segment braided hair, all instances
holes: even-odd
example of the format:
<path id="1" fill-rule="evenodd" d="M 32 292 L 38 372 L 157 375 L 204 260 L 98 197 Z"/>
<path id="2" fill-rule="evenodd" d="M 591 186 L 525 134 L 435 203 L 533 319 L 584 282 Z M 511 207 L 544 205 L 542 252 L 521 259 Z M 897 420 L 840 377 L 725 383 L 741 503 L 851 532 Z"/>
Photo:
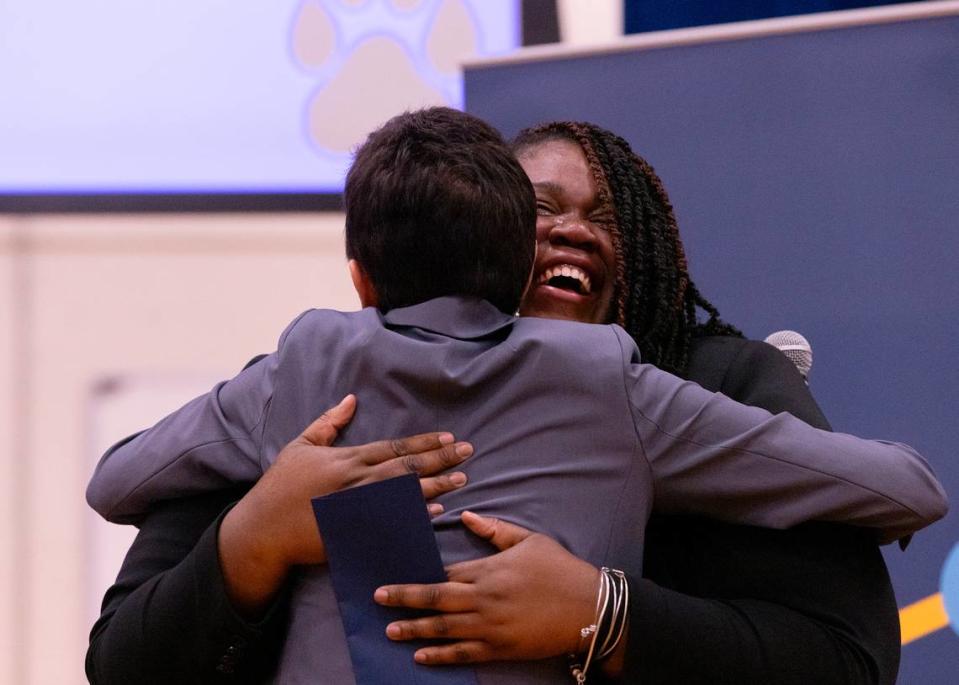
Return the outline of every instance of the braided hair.
<path id="1" fill-rule="evenodd" d="M 672 206 L 660 179 L 649 164 L 633 151 L 623 138 L 592 124 L 581 122 L 551 122 L 521 131 L 512 143 L 517 156 L 539 144 L 555 140 L 567 140 L 578 144 L 583 151 L 597 187 L 600 203 L 611 205 L 616 219 L 611 229 L 616 259 L 616 276 L 613 321 L 623 327 L 636 341 L 644 361 L 683 376 L 688 363 L 691 339 L 712 334 L 744 337 L 740 330 L 721 320 L 718 310 L 701 295 L 689 276 L 687 262 Z M 707 314 L 706 322 L 697 321 L 697 307 Z"/>

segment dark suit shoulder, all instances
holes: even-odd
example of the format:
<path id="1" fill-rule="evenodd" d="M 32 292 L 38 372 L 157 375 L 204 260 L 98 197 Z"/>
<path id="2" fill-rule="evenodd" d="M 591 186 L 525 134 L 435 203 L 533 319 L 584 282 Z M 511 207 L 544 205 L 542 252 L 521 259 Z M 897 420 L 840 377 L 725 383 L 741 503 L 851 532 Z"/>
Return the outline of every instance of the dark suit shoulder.
<path id="1" fill-rule="evenodd" d="M 793 364 L 776 348 L 763 342 L 728 336 L 709 336 L 692 340 L 686 378 L 714 392 L 720 392 L 741 403 L 762 408 L 772 413 L 788 412 L 812 426 L 826 430 L 832 429 L 812 395 L 806 383 Z"/>
<path id="2" fill-rule="evenodd" d="M 753 342 L 746 339 L 730 336 L 708 336 L 692 339 L 690 350 L 687 370 L 684 376 L 711 391 L 720 392 L 727 372 L 736 358 L 747 344 Z"/>

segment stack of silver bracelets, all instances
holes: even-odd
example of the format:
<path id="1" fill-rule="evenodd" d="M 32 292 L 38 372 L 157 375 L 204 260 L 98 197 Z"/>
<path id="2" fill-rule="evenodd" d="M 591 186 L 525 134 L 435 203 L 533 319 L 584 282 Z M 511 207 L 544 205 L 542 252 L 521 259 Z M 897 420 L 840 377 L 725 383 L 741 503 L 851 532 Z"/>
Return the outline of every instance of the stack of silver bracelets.
<path id="1" fill-rule="evenodd" d="M 625 574 L 619 570 L 602 567 L 594 620 L 592 624 L 581 629 L 580 634 L 581 638 L 578 653 L 570 655 L 570 671 L 577 684 L 582 685 L 586 682 L 586 676 L 591 663 L 601 661 L 611 655 L 617 648 L 624 634 L 628 615 L 629 589 Z"/>

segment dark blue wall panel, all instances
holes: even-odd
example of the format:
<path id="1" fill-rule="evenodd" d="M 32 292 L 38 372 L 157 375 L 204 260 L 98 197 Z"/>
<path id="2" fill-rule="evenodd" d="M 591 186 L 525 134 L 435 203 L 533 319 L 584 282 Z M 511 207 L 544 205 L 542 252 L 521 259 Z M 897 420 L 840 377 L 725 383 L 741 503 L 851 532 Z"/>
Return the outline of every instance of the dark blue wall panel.
<path id="1" fill-rule="evenodd" d="M 671 0 L 667 3 L 660 0 L 624 0 L 624 33 L 628 34 L 659 30 L 805 14 L 892 4 L 901 4 L 912 0 L 708 0 Z"/>
<path id="2" fill-rule="evenodd" d="M 696 283 L 728 319 L 756 338 L 785 327 L 803 332 L 815 347 L 812 389 L 837 430 L 910 442 L 927 455 L 959 506 L 959 275 L 959 16 L 881 25 L 470 69 L 466 71 L 466 108 L 511 135 L 525 126 L 552 119 L 590 120 L 624 135 L 658 169 L 674 201 Z M 959 537 L 956 513 L 917 537 L 907 552 L 885 550 L 901 606 L 938 592 L 941 566 Z M 948 628 L 904 647 L 901 683 L 953 683 L 959 670 L 959 637 Z"/>

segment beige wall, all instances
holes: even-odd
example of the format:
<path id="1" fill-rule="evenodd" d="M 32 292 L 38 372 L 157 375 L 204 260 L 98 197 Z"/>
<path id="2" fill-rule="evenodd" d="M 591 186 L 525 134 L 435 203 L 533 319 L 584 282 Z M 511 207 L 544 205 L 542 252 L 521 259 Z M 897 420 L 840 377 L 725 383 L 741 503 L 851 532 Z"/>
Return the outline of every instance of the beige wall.
<path id="1" fill-rule="evenodd" d="M 0 405 L 0 533 L 3 549 L 0 595 L 0 682 L 36 685 L 84 683 L 82 664 L 92 612 L 102 593 L 102 574 L 96 571 L 110 527 L 89 515 L 82 494 L 98 451 L 121 435 L 97 434 L 154 421 L 160 407 L 175 408 L 186 389 L 208 388 L 208 379 L 232 375 L 255 353 L 272 350 L 283 327 L 300 311 L 313 306 L 356 308 L 342 250 L 342 214 L 300 215 L 41 216 L 0 218 L 0 354 L 3 360 Z"/>
<path id="2" fill-rule="evenodd" d="M 0 645 L 0 683 L 16 683 L 13 658 L 20 652 L 16 618 L 19 614 L 15 581 L 18 563 L 14 552 L 17 547 L 18 520 L 14 516 L 17 509 L 16 491 L 17 473 L 20 462 L 17 458 L 15 447 L 16 443 L 17 407 L 14 402 L 14 387 L 16 370 L 15 349 L 16 332 L 14 328 L 16 299 L 15 286 L 17 275 L 14 258 L 14 224 L 0 216 Z"/>

